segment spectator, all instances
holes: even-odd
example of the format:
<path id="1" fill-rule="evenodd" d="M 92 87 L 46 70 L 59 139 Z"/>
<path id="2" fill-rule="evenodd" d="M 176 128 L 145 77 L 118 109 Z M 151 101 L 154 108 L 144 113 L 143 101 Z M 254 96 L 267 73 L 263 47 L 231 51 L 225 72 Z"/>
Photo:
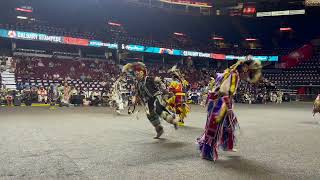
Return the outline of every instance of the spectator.
<path id="1" fill-rule="evenodd" d="M 44 101 L 47 105 L 48 95 L 47 97 L 48 93 L 47 95 L 47 90 L 42 86 L 41 88 L 40 86 L 40 90 L 39 88 L 37 94 L 38 92 L 38 102 L 41 103 Z"/>
<path id="2" fill-rule="evenodd" d="M 81 62 L 80 66 L 81 68 L 85 68 L 86 66 L 87 65 L 83 62 Z"/>
<path id="3" fill-rule="evenodd" d="M 72 78 L 71 79 L 70 74 L 68 74 L 65 78 L 65 80 L 71 80 Z"/>
<path id="4" fill-rule="evenodd" d="M 54 80 L 58 80 L 60 77 L 61 76 L 57 73 L 55 73 L 54 75 L 53 73 L 53 78 Z"/>
<path id="5" fill-rule="evenodd" d="M 92 79 L 91 75 L 89 74 L 86 79 L 88 80 L 86 81 L 91 81 Z"/>
<path id="6" fill-rule="evenodd" d="M 82 73 L 80 77 L 81 80 L 84 81 L 85 81 L 86 77 L 84 73 Z"/>
<path id="7" fill-rule="evenodd" d="M 68 106 L 70 102 L 71 92 L 71 87 L 67 84 L 69 83 L 64 83 L 64 86 L 60 89 L 64 92 L 61 93 L 63 94 L 62 101 L 63 104 Z"/>
<path id="8" fill-rule="evenodd" d="M 39 66 L 37 67 L 44 67 L 44 65 L 42 61 L 40 60 L 39 60 L 37 65 Z"/>
<path id="9" fill-rule="evenodd" d="M 83 104 L 84 106 L 88 106 L 92 103 L 91 102 L 89 98 L 84 98 L 83 100 Z"/>
<path id="10" fill-rule="evenodd" d="M 75 72 L 75 69 L 72 65 L 70 68 L 70 72 L 73 72 L 71 73 Z"/>
<path id="11" fill-rule="evenodd" d="M 91 105 L 96 106 L 98 106 L 100 102 L 101 96 L 101 95 L 98 90 L 94 90 L 91 94 Z"/>
<path id="12" fill-rule="evenodd" d="M 48 65 L 49 68 L 53 68 L 54 66 L 54 64 L 51 60 Z"/>
<path id="13" fill-rule="evenodd" d="M 48 79 L 49 76 L 47 72 L 44 74 L 43 75 L 43 79 Z"/>

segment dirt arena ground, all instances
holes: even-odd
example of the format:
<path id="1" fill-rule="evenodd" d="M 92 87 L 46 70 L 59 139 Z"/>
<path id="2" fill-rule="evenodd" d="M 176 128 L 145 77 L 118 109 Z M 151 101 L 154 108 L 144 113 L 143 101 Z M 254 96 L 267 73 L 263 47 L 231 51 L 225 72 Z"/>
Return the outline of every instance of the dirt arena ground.
<path id="1" fill-rule="evenodd" d="M 117 179 L 121 180 L 128 179 L 162 179 L 166 180 L 177 179 L 221 179 L 225 180 L 232 179 L 254 180 L 271 179 L 309 179 L 320 180 L 320 126 L 312 117 L 311 113 L 312 103 L 292 103 L 279 105 L 237 105 L 236 110 L 241 126 L 239 133 L 238 152 L 232 153 L 221 152 L 219 160 L 215 163 L 201 159 L 196 147 L 195 140 L 202 132 L 206 115 L 205 110 L 198 106 L 192 106 L 192 112 L 188 118 L 185 126 L 176 131 L 164 121 L 165 133 L 160 140 L 153 139 L 154 131 L 142 111 L 139 115 L 139 119 L 126 115 L 117 116 L 108 108 L 58 108 L 52 111 L 45 107 L 0 107 L 0 179 Z"/>

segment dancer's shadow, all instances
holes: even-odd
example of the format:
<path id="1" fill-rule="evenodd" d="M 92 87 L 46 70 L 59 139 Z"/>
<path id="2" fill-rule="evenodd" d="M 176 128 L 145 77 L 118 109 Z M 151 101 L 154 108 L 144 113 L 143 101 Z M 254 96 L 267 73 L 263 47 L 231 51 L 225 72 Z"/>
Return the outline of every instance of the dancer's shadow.
<path id="1" fill-rule="evenodd" d="M 226 159 L 218 159 L 214 164 L 214 166 L 218 166 L 222 168 L 229 169 L 236 172 L 237 173 L 241 174 L 246 175 L 254 179 L 272 179 L 276 177 L 283 177 L 284 179 L 284 176 L 280 174 L 280 173 L 269 167 L 267 167 L 260 163 L 256 161 L 245 159 L 240 156 L 236 156 L 232 155 L 234 156 L 226 156 Z"/>
<path id="2" fill-rule="evenodd" d="M 169 142 L 161 144 L 161 147 L 167 149 L 175 149 L 184 147 L 189 145 L 189 143 L 181 142 Z"/>
<path id="3" fill-rule="evenodd" d="M 181 126 L 183 127 L 179 127 L 179 129 L 192 130 L 201 130 L 202 132 L 203 128 L 196 127 L 188 126 Z"/>
<path id="4" fill-rule="evenodd" d="M 131 116 L 125 113 L 121 113 L 119 114 L 115 112 L 112 112 L 113 117 L 129 117 Z"/>
<path id="5" fill-rule="evenodd" d="M 179 141 L 171 141 L 167 139 L 163 138 L 161 138 L 151 142 L 142 143 L 138 144 L 143 148 L 140 148 L 139 153 L 142 154 L 147 155 L 143 157 L 145 158 L 141 158 L 141 155 L 127 159 L 128 160 L 128 164 L 132 164 L 132 162 L 136 162 L 139 161 L 138 165 L 139 164 L 147 165 L 150 164 L 157 162 L 169 164 L 174 164 L 174 160 L 175 161 L 183 159 L 188 159 L 197 158 L 198 154 L 193 152 L 194 148 L 192 143 L 183 142 Z"/>
<path id="6" fill-rule="evenodd" d="M 184 147 L 190 145 L 190 143 L 175 141 L 171 141 L 165 138 L 158 138 L 160 139 L 155 139 L 155 141 L 147 143 L 143 143 L 143 145 L 148 145 L 146 144 L 152 145 L 156 145 L 159 150 L 159 148 L 162 149 L 160 148 L 167 149 L 175 149 Z"/>
<path id="7" fill-rule="evenodd" d="M 320 123 L 317 121 L 304 121 L 299 123 L 301 124 L 314 125 L 319 125 L 320 127 Z"/>

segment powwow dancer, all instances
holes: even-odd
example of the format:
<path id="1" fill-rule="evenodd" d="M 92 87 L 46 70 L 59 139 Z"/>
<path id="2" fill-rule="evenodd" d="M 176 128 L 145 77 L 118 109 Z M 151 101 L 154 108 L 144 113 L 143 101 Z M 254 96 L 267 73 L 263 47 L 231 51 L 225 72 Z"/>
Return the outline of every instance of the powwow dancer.
<path id="1" fill-rule="evenodd" d="M 281 104 L 283 99 L 283 92 L 280 90 L 276 92 L 277 94 L 276 102 L 277 104 Z"/>
<path id="2" fill-rule="evenodd" d="M 176 120 L 175 115 L 166 108 L 166 104 L 163 96 L 168 93 L 166 89 L 164 84 L 159 77 L 148 76 L 146 66 L 142 63 L 138 63 L 130 63 L 126 64 L 123 68 L 123 72 L 134 77 L 137 81 L 137 86 L 136 90 L 137 92 L 136 96 L 140 99 L 142 103 L 145 108 L 147 117 L 152 125 L 153 125 L 155 129 L 157 134 L 156 134 L 155 138 L 159 138 L 164 132 L 163 127 L 161 124 L 160 119 L 161 118 L 168 122 L 168 123 L 173 124 L 177 130 L 177 124 Z"/>
<path id="3" fill-rule="evenodd" d="M 168 109 L 169 109 L 179 115 L 179 126 L 184 126 L 184 120 L 189 112 L 190 112 L 190 107 L 187 105 L 186 100 L 186 95 L 185 90 L 187 87 L 189 83 L 185 80 L 183 76 L 177 68 L 175 65 L 174 67 L 169 70 L 169 73 L 171 73 L 173 77 L 172 76 L 173 81 L 171 81 L 168 87 L 169 91 L 174 95 L 167 100 L 168 104 Z"/>
<path id="4" fill-rule="evenodd" d="M 215 78 L 211 77 L 210 80 L 209 84 L 206 91 L 204 92 L 202 96 L 203 96 L 201 104 L 204 108 L 208 103 L 208 95 L 212 92 L 214 91 L 215 87 Z"/>
<path id="5" fill-rule="evenodd" d="M 60 93 L 60 97 L 61 95 L 60 99 L 61 103 L 60 101 L 60 106 L 69 106 L 71 94 L 71 87 L 67 84 L 69 83 L 64 83 L 64 86 L 63 87 L 59 87 L 58 89 Z"/>
<path id="6" fill-rule="evenodd" d="M 133 116 L 133 120 L 134 119 L 138 120 L 139 119 L 139 115 L 138 115 L 140 111 L 140 109 L 137 109 L 137 105 L 140 104 L 141 100 L 137 97 L 136 89 L 134 89 L 138 86 L 135 84 L 131 84 L 130 91 L 129 90 L 128 106 L 128 114 Z"/>
<path id="7" fill-rule="evenodd" d="M 318 95 L 314 102 L 313 111 L 313 116 L 314 118 L 316 113 L 320 113 L 320 94 L 318 94 Z"/>
<path id="8" fill-rule="evenodd" d="M 235 131 L 238 126 L 238 121 L 234 113 L 232 99 L 237 90 L 239 79 L 245 80 L 251 83 L 255 83 L 260 79 L 261 75 L 261 71 L 262 67 L 260 62 L 251 60 L 245 60 L 243 61 L 239 61 L 234 65 L 227 69 L 221 74 L 217 74 L 215 88 L 208 96 L 208 111 L 207 120 L 204 132 L 202 136 L 197 139 L 202 159 L 212 160 L 214 161 L 218 159 L 218 148 L 221 148 L 226 151 L 233 151 L 235 143 Z"/>
<path id="9" fill-rule="evenodd" d="M 137 103 L 138 105 L 138 100 L 135 95 L 137 94 L 135 94 L 136 90 L 135 89 L 136 85 L 131 85 L 129 92 L 128 105 L 128 114 L 132 114 L 135 113 L 136 105 Z"/>
<path id="10" fill-rule="evenodd" d="M 55 109 L 55 106 L 60 96 L 58 89 L 58 85 L 54 84 L 51 84 L 48 90 L 48 97 L 50 104 L 50 109 Z"/>
<path id="11" fill-rule="evenodd" d="M 121 81 L 122 82 L 124 77 L 123 76 L 122 74 L 114 83 L 113 85 L 112 96 L 112 100 L 115 102 L 116 106 L 116 110 L 117 114 L 120 114 L 121 112 L 124 108 L 124 104 L 122 94 L 122 85 Z"/>

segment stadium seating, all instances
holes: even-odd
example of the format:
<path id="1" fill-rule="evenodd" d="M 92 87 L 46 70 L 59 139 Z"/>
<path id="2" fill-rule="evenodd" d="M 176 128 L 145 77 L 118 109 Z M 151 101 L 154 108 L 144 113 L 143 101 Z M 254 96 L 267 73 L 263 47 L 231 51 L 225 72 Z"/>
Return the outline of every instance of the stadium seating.
<path id="1" fill-rule="evenodd" d="M 27 86 L 35 86 L 39 87 L 42 86 L 47 87 L 53 83 L 61 83 L 62 81 L 66 81 L 69 83 L 74 85 L 75 87 L 86 88 L 100 89 L 100 83 L 105 82 L 111 84 L 119 74 L 119 68 L 110 61 L 85 61 L 71 60 L 29 57 L 14 57 L 17 61 L 16 70 L 16 80 L 18 85 L 17 87 L 22 89 Z"/>
<path id="2" fill-rule="evenodd" d="M 269 72 L 264 74 L 265 78 L 275 82 L 278 86 L 285 87 L 293 87 L 299 85 L 299 86 L 306 85 L 320 85 L 320 70 L 319 72 L 320 64 L 320 57 L 318 56 L 314 56 L 313 58 L 306 62 L 304 62 L 295 67 L 293 67 L 289 69 L 276 71 L 277 72 Z"/>
<path id="3" fill-rule="evenodd" d="M 103 60 L 99 60 L 95 61 L 91 60 L 76 60 L 64 59 L 50 58 L 28 57 L 16 56 L 16 81 L 18 85 L 17 87 L 22 89 L 27 86 L 35 86 L 39 87 L 42 86 L 47 87 L 53 83 L 60 83 L 65 80 L 78 87 L 85 87 L 96 88 L 100 88 L 99 86 L 95 86 L 95 83 L 106 82 L 111 85 L 120 73 L 120 68 L 111 61 Z M 210 73 L 206 70 L 198 70 L 194 67 L 190 67 L 180 66 L 181 71 L 186 77 L 192 87 L 196 88 L 200 88 L 206 85 L 208 80 L 210 80 Z M 155 75 L 163 77 L 170 77 L 167 71 L 172 65 L 166 64 L 168 65 L 153 63 L 147 63 L 149 75 Z"/>

